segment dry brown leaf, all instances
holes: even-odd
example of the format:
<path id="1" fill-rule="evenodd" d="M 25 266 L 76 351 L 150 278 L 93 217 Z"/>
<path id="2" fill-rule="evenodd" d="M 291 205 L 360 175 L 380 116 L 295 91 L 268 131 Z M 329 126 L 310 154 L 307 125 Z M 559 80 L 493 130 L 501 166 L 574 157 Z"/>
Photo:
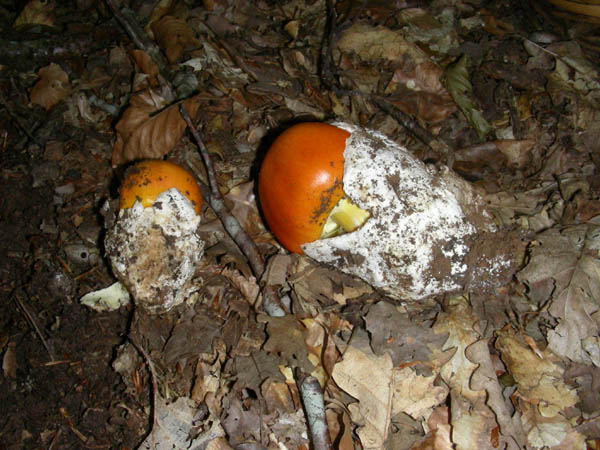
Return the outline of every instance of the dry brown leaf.
<path id="1" fill-rule="evenodd" d="M 330 436 L 331 442 L 337 442 L 337 450 L 354 450 L 355 448 L 352 435 L 352 429 L 348 413 L 345 409 L 341 408 L 335 410 L 330 407 L 326 408 L 326 415 Z"/>
<path id="2" fill-rule="evenodd" d="M 280 356 L 281 364 L 290 367 L 299 367 L 306 373 L 310 373 L 314 370 L 314 366 L 310 361 L 308 357 L 308 350 L 305 342 L 306 336 L 306 329 L 302 323 L 293 316 L 289 315 L 282 317 L 272 317 L 262 316 L 268 322 L 266 331 L 269 336 L 263 347 L 265 351 Z"/>
<path id="3" fill-rule="evenodd" d="M 41 68 L 38 72 L 39 79 L 30 91 L 30 99 L 32 103 L 42 106 L 44 109 L 49 110 L 60 101 L 67 96 L 70 90 L 69 78 L 65 71 L 57 64 L 53 63 L 45 67 Z"/>
<path id="4" fill-rule="evenodd" d="M 55 6 L 54 2 L 43 0 L 30 0 L 16 19 L 13 25 L 14 28 L 24 25 L 32 25 L 34 24 L 39 25 L 54 26 L 55 19 L 54 16 L 54 10 Z"/>
<path id="5" fill-rule="evenodd" d="M 173 8 L 175 1 L 173 0 L 159 0 L 157 4 L 156 2 L 146 25 L 144 28 L 150 39 L 155 39 L 155 36 L 152 30 L 152 25 L 170 12 Z"/>
<path id="6" fill-rule="evenodd" d="M 353 403 L 348 406 L 353 422 L 359 425 L 357 433 L 364 448 L 373 449 L 383 449 L 388 435 L 391 418 L 392 399 L 393 365 L 389 354 L 378 356 L 371 351 L 367 332 L 356 328 L 349 346 L 344 353 L 342 361 L 335 365 L 332 376 L 338 386 L 350 395 L 357 399 L 358 403 Z"/>
<path id="7" fill-rule="evenodd" d="M 575 390 L 566 385 L 563 379 L 564 372 L 551 352 L 543 351 L 541 359 L 513 329 L 507 329 L 499 332 L 496 341 L 496 345 L 506 366 L 516 383 L 520 409 L 522 413 L 522 423 L 527 438 L 528 444 L 536 448 L 549 447 L 581 449 L 585 448 L 578 445 L 572 446 L 558 446 L 564 441 L 574 442 L 581 441 L 581 437 L 565 415 L 568 409 L 574 406 L 579 400 Z"/>
<path id="8" fill-rule="evenodd" d="M 187 126 L 179 111 L 180 102 L 170 106 L 155 115 L 151 115 L 164 107 L 159 99 L 154 98 L 149 91 L 133 96 L 128 107 L 115 127 L 117 134 L 112 156 L 112 163 L 114 167 L 126 162 L 146 158 L 160 158 L 168 153 L 182 137 Z M 194 116 L 199 106 L 199 95 L 188 99 L 183 102 L 190 116 Z"/>
<path id="9" fill-rule="evenodd" d="M 5 378 L 17 379 L 17 369 L 18 368 L 16 352 L 16 346 L 15 342 L 9 342 L 7 346 L 3 357 L 2 364 L 2 370 Z"/>
<path id="10" fill-rule="evenodd" d="M 440 81 L 444 71 L 430 59 L 428 55 L 415 44 L 404 39 L 402 32 L 392 30 L 382 26 L 375 27 L 364 24 L 356 24 L 342 32 L 337 44 L 339 50 L 345 53 L 358 55 L 369 67 L 359 66 L 346 62 L 346 73 L 361 90 L 369 93 L 380 80 L 381 64 L 391 64 L 394 71 L 393 76 L 385 88 L 384 93 L 390 96 L 390 101 L 404 112 L 413 115 L 422 121 L 434 123 L 443 120 L 455 111 L 456 107 L 450 95 Z"/>
<path id="11" fill-rule="evenodd" d="M 167 15 L 162 17 L 159 21 L 153 23 L 151 28 L 154 33 L 156 40 L 164 51 L 170 63 L 173 63 L 179 60 L 183 54 L 184 50 L 187 45 L 199 46 L 201 43 L 195 36 L 194 32 L 184 20 L 171 16 Z"/>
<path id="12" fill-rule="evenodd" d="M 394 416 L 402 412 L 408 414 L 414 419 L 421 419 L 429 416 L 435 406 L 440 405 L 446 398 L 448 394 L 448 389 L 445 385 L 439 386 L 434 385 L 437 378 L 437 374 L 433 374 L 429 376 L 418 375 L 413 368 L 407 367 L 400 370 L 394 370 L 393 379 L 394 389 L 393 396 L 392 413 Z"/>
<path id="13" fill-rule="evenodd" d="M 163 450 L 178 448 L 194 448 L 203 447 L 215 439 L 223 437 L 225 433 L 218 418 L 214 417 L 206 422 L 211 425 L 197 433 L 194 417 L 197 409 L 195 403 L 186 397 L 181 397 L 168 405 L 164 398 L 158 395 L 155 401 L 156 406 L 154 424 L 151 432 L 137 449 L 144 450 L 148 449 Z M 190 441 L 189 437 L 193 430 L 196 437 Z"/>
<path id="14" fill-rule="evenodd" d="M 446 335 L 435 334 L 428 323 L 423 323 L 418 317 L 402 308 L 387 302 L 380 302 L 371 306 L 365 318 L 366 328 L 371 336 L 371 345 L 376 354 L 389 353 L 395 366 L 404 363 L 419 361 L 427 361 L 432 353 L 432 349 L 441 350 L 442 344 L 446 339 Z"/>
<path id="15" fill-rule="evenodd" d="M 152 78 L 156 76 L 159 72 L 158 66 L 149 55 L 145 51 L 137 49 L 130 49 L 129 54 L 133 59 L 142 72 Z"/>
<path id="16" fill-rule="evenodd" d="M 548 332 L 547 338 L 550 349 L 559 355 L 584 364 L 591 364 L 598 358 L 594 355 L 600 354 L 600 347 L 597 341 L 587 339 L 599 336 L 600 328 L 598 322 L 600 291 L 600 263 L 598 257 L 600 246 L 600 227 L 593 224 L 571 227 L 563 230 L 551 229 L 537 236 L 538 246 L 531 249 L 531 257 L 528 265 L 517 275 L 518 279 L 533 288 L 542 285 L 553 286 L 552 301 L 549 311 L 558 321 L 558 326 Z"/>
<path id="17" fill-rule="evenodd" d="M 456 348 L 453 356 L 445 365 L 441 367 L 440 374 L 445 383 L 449 386 L 452 406 L 451 424 L 453 428 L 452 439 L 457 448 L 474 449 L 493 449 L 490 437 L 492 432 L 497 426 L 495 415 L 486 403 L 487 393 L 485 389 L 474 390 L 471 385 L 472 378 L 478 366 L 467 357 L 467 349 L 481 339 L 481 335 L 476 329 L 480 320 L 474 314 L 464 297 L 451 298 L 447 313 L 440 313 L 433 328 L 436 333 L 448 333 L 448 338 L 442 350 Z"/>
<path id="18" fill-rule="evenodd" d="M 249 181 L 232 187 L 228 193 L 224 197 L 232 213 L 255 242 L 262 242 L 269 237 L 264 236 L 268 234 L 258 211 L 253 181 Z"/>

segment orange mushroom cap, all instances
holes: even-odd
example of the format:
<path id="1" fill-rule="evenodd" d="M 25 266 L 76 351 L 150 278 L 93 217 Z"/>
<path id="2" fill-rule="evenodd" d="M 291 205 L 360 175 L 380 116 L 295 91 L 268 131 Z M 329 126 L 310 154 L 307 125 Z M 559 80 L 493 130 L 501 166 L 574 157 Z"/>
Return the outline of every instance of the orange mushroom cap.
<path id="1" fill-rule="evenodd" d="M 121 187 L 119 208 L 124 209 L 132 208 L 136 201 L 140 201 L 143 207 L 151 206 L 159 194 L 171 188 L 177 188 L 192 204 L 196 213 L 200 215 L 202 203 L 202 197 L 200 189 L 193 175 L 182 167 L 172 162 L 159 160 L 145 160 L 135 164 L 130 170 Z"/>
<path id="2" fill-rule="evenodd" d="M 342 183 L 346 140 L 350 135 L 347 131 L 329 124 L 312 122 L 294 125 L 278 136 L 269 149 L 261 165 L 258 182 L 258 194 L 263 215 L 270 229 L 281 244 L 291 252 L 302 254 L 301 245 L 319 239 L 330 212 L 344 195 Z"/>

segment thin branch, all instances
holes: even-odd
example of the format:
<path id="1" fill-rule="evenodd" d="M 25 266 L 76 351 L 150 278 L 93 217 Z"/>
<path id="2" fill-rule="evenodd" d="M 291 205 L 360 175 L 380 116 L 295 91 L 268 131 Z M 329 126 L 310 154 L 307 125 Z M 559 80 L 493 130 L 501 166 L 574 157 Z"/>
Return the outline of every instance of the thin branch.
<path id="1" fill-rule="evenodd" d="M 332 448 L 326 416 L 323 392 L 318 380 L 314 376 L 304 374 L 298 368 L 295 374 L 298 387 L 302 399 L 312 439 L 312 446 L 314 450 L 328 450 Z"/>
<path id="2" fill-rule="evenodd" d="M 48 353 L 51 361 L 55 361 L 53 354 L 49 345 L 47 341 L 43 335 L 33 316 L 21 299 L 18 293 L 16 291 L 14 297 L 17 304 L 23 313 L 29 323 L 41 341 Z"/>
<path id="3" fill-rule="evenodd" d="M 167 88 L 166 94 L 171 97 L 167 99 L 171 103 L 175 98 L 174 91 L 169 81 L 171 73 L 168 61 L 162 53 L 159 47 L 148 38 L 146 33 L 142 27 L 138 23 L 134 12 L 127 8 L 120 9 L 114 0 L 105 0 L 105 2 L 111 10 L 114 16 L 134 43 L 138 49 L 145 51 L 157 65 L 159 69 L 159 80 L 163 86 Z"/>
<path id="4" fill-rule="evenodd" d="M 226 231 L 230 234 L 234 241 L 240 248 L 246 257 L 257 279 L 259 279 L 264 272 L 265 266 L 263 259 L 255 243 L 238 221 L 230 212 L 226 205 L 219 188 L 213 163 L 207 149 L 204 144 L 183 103 L 179 107 L 180 112 L 191 132 L 198 146 L 206 168 L 211 194 L 207 200 L 209 204 L 215 212 L 221 221 Z"/>
<path id="5" fill-rule="evenodd" d="M 36 144 L 42 148 L 44 147 L 33 135 L 30 130 L 31 127 L 27 126 L 21 119 L 12 109 L 12 108 L 4 97 L 2 93 L 0 93 L 0 103 L 6 110 L 21 130 Z"/>

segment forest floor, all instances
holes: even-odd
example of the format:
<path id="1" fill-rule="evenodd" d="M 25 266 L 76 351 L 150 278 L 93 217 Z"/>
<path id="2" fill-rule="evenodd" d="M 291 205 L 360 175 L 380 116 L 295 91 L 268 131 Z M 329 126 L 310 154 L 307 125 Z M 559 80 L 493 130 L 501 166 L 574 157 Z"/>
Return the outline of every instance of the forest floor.
<path id="1" fill-rule="evenodd" d="M 436 0 L 432 1 L 334 0 L 168 1 L 31 1 L 21 10 L 14 1 L 0 0 L 0 360 L 0 449 L 138 448 L 347 449 L 599 449 L 600 437 L 600 6 L 588 4 L 579 17 L 543 1 Z M 271 142 L 292 123 L 338 121 L 381 132 L 437 171 L 448 165 L 474 189 L 496 227 L 513 238 L 489 240 L 487 245 L 510 256 L 510 270 L 498 277 L 485 255 L 457 288 L 413 302 L 394 286 L 375 290 L 365 281 L 303 255 L 287 253 L 264 224 L 255 185 L 260 164 Z M 150 314 L 121 294 L 117 307 L 98 310 L 81 303 L 82 298 L 117 282 L 104 247 L 122 180 L 133 160 L 162 157 L 186 166 L 203 182 L 209 182 L 201 155 L 175 104 L 185 101 L 211 158 L 226 204 L 268 264 L 264 277 L 231 237 L 205 201 L 198 233 L 206 244 L 185 302 L 162 314 Z M 315 412 L 328 429 L 308 425 L 313 413 L 305 397 L 309 383 L 325 406 Z M 286 316 L 267 314 L 265 289 L 274 288 L 285 304 Z M 432 260 L 432 274 L 444 271 L 440 258 Z"/>

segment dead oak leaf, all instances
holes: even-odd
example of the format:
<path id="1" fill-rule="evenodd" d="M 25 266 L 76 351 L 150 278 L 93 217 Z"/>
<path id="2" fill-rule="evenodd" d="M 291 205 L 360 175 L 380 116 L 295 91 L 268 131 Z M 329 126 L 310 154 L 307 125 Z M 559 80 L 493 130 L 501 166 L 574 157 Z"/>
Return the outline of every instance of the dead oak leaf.
<path id="1" fill-rule="evenodd" d="M 389 434 L 392 410 L 393 386 L 393 364 L 390 356 L 386 354 L 379 356 L 374 354 L 370 346 L 369 338 L 366 331 L 356 328 L 348 347 L 344 353 L 342 360 L 335 365 L 332 376 L 338 386 L 347 393 L 359 401 L 348 406 L 353 422 L 359 425 L 357 433 L 364 448 L 373 449 L 383 449 Z"/>
<path id="2" fill-rule="evenodd" d="M 549 308 L 549 313 L 558 320 L 558 326 L 548 332 L 548 343 L 551 350 L 559 355 L 580 363 L 591 364 L 599 350 L 598 342 L 591 339 L 597 336 L 600 331 L 597 318 L 600 313 L 600 288 L 598 282 L 600 278 L 600 263 L 598 259 L 600 244 L 600 227 L 590 224 L 572 227 L 562 230 L 550 229 L 537 236 L 538 247 L 531 247 L 531 257 L 528 265 L 517 275 L 518 279 L 532 288 L 542 284 L 548 284 L 554 287 L 552 294 L 552 303 Z"/>
<path id="3" fill-rule="evenodd" d="M 162 17 L 159 21 L 153 23 L 151 27 L 157 42 L 164 51 L 170 63 L 173 63 L 179 60 L 183 54 L 184 50 L 187 45 L 192 45 L 199 46 L 200 42 L 195 36 L 194 32 L 184 20 L 171 16 L 167 15 Z"/>
<path id="4" fill-rule="evenodd" d="M 371 345 L 376 354 L 389 353 L 395 365 L 415 361 L 428 361 L 433 349 L 441 350 L 442 345 L 447 338 L 447 334 L 435 334 L 431 328 L 430 324 L 424 323 L 418 317 L 414 317 L 404 310 L 386 302 L 380 302 L 371 306 L 365 318 L 366 326 L 371 335 Z"/>
<path id="5" fill-rule="evenodd" d="M 14 29 L 26 25 L 44 25 L 52 27 L 55 25 L 55 15 L 54 11 L 55 7 L 55 3 L 43 0 L 30 0 L 25 6 L 13 24 Z"/>
<path id="6" fill-rule="evenodd" d="M 263 347 L 266 352 L 274 354 L 280 357 L 281 363 L 289 367 L 299 367 L 306 373 L 311 373 L 314 369 L 314 365 L 308 360 L 308 350 L 305 342 L 307 331 L 303 324 L 293 316 L 289 315 L 282 317 L 267 317 L 263 318 L 267 321 L 267 330 L 268 338 Z"/>
<path id="7" fill-rule="evenodd" d="M 112 161 L 114 167 L 129 161 L 148 158 L 160 158 L 169 152 L 181 138 L 187 126 L 179 111 L 180 102 L 172 105 L 161 111 L 159 110 L 163 107 L 162 100 L 152 96 L 150 91 L 145 91 L 140 94 L 133 96 L 128 107 L 115 127 L 117 134 L 116 142 L 113 148 Z M 197 112 L 199 96 L 195 96 L 183 101 L 188 113 L 192 116 Z"/>
<path id="8" fill-rule="evenodd" d="M 39 79 L 30 91 L 30 99 L 32 103 L 42 106 L 46 110 L 50 109 L 68 95 L 70 91 L 69 76 L 58 64 L 52 63 L 40 69 L 38 72 Z"/>

